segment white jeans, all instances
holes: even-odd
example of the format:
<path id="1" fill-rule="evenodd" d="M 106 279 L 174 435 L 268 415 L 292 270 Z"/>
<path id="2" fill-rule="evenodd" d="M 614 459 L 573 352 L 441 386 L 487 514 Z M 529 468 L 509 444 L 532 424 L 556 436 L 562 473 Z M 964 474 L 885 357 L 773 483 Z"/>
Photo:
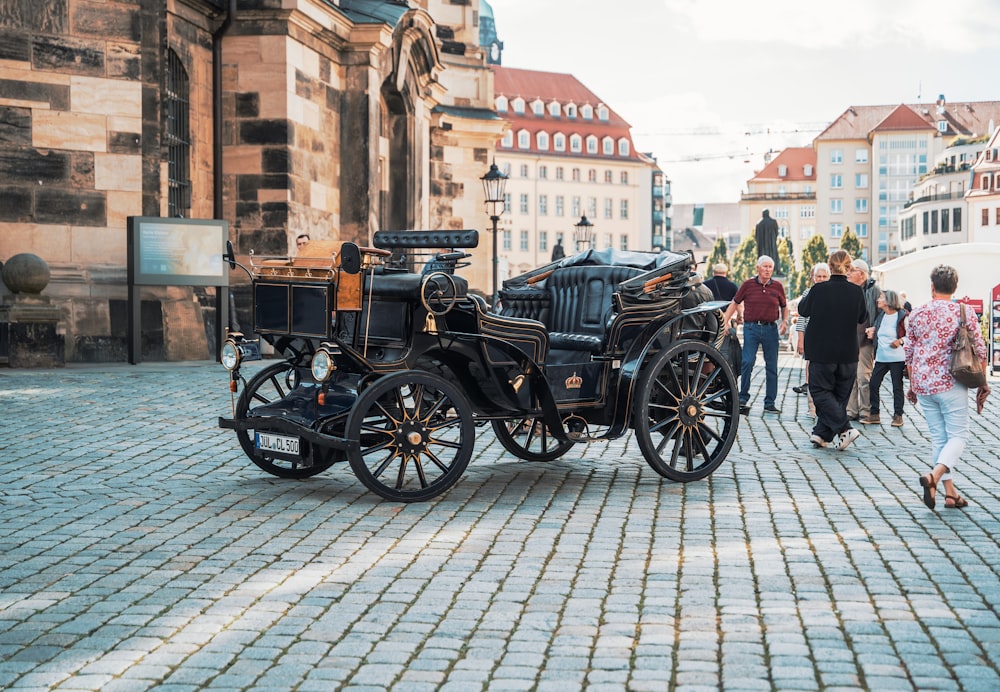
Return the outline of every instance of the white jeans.
<path id="1" fill-rule="evenodd" d="M 969 415 L 968 388 L 957 382 L 950 390 L 932 395 L 917 395 L 922 409 L 934 447 L 934 464 L 943 464 L 948 470 L 941 479 L 950 481 L 952 472 L 958 463 L 968 440 L 969 428 Z"/>

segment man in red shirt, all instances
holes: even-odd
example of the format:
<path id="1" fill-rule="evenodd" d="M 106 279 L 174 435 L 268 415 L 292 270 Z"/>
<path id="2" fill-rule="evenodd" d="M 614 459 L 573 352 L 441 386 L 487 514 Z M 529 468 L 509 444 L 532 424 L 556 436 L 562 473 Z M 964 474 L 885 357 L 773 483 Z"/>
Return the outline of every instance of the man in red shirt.
<path id="1" fill-rule="evenodd" d="M 733 316 L 738 314 L 738 305 L 743 304 L 743 340 L 740 396 L 741 414 L 749 414 L 749 387 L 758 348 L 763 350 L 766 378 L 764 405 L 764 413 L 780 414 L 780 410 L 775 405 L 777 393 L 777 366 L 779 338 L 787 330 L 788 308 L 784 288 L 780 282 L 772 279 L 775 263 L 771 257 L 762 254 L 757 261 L 757 275 L 741 285 L 726 311 L 723 323 L 728 325 Z"/>

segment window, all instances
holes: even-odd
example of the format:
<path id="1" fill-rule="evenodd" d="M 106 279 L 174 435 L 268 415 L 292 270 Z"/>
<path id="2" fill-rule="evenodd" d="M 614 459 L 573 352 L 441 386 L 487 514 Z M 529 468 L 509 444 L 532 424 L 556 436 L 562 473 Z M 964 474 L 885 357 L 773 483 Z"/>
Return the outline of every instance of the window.
<path id="1" fill-rule="evenodd" d="M 842 174 L 831 174 L 830 179 L 830 185 L 831 189 L 840 189 L 843 187 Z"/>
<path id="2" fill-rule="evenodd" d="M 539 250 L 543 252 L 548 251 L 547 231 L 539 231 Z"/>
<path id="3" fill-rule="evenodd" d="M 613 138 L 609 137 L 604 137 L 602 140 L 602 153 L 605 155 L 610 156 L 614 155 L 614 142 Z"/>
<path id="4" fill-rule="evenodd" d="M 868 173 L 859 173 L 855 175 L 855 187 L 859 189 L 867 189 L 869 185 Z"/>
<path id="5" fill-rule="evenodd" d="M 538 171 L 538 179 L 547 179 L 547 165 L 540 165 Z"/>
<path id="6" fill-rule="evenodd" d="M 930 234 L 937 234 L 939 229 L 938 224 L 938 210 L 931 210 L 930 219 L 931 227 Z"/>
<path id="7" fill-rule="evenodd" d="M 537 100 L 532 103 L 532 111 L 534 115 L 540 117 L 544 115 L 544 105 L 541 100 Z"/>
<path id="8" fill-rule="evenodd" d="M 570 136 L 570 151 L 576 153 L 580 153 L 582 149 L 582 138 L 578 135 L 575 134 Z"/>
<path id="9" fill-rule="evenodd" d="M 869 202 L 867 198 L 856 198 L 855 203 L 855 209 L 856 213 L 868 213 L 868 202 Z"/>
<path id="10" fill-rule="evenodd" d="M 165 142 L 167 146 L 168 180 L 168 215 L 172 217 L 181 216 L 190 216 L 191 197 L 190 156 L 191 147 L 189 125 L 190 106 L 189 95 L 189 78 L 177 54 L 172 50 L 168 50 L 167 61 L 167 72 L 163 105 L 166 111 L 166 125 Z"/>
<path id="11" fill-rule="evenodd" d="M 572 211 L 571 216 L 574 218 L 579 218 L 581 215 L 581 198 L 578 196 L 574 196 L 572 199 Z"/>
<path id="12" fill-rule="evenodd" d="M 503 113 L 507 112 L 509 105 L 508 99 L 504 96 L 497 96 L 496 103 L 496 111 Z"/>
<path id="13" fill-rule="evenodd" d="M 540 216 L 546 216 L 548 212 L 548 208 L 547 195 L 542 194 L 538 196 L 539 203 L 539 207 L 538 212 Z"/>
<path id="14" fill-rule="evenodd" d="M 560 117 L 561 113 L 561 108 L 558 102 L 553 101 L 549 104 L 548 109 L 549 115 L 552 117 Z"/>
<path id="15" fill-rule="evenodd" d="M 529 232 L 526 230 L 521 230 L 519 236 L 520 238 L 519 247 L 521 251 L 528 251 L 529 247 Z"/>
<path id="16" fill-rule="evenodd" d="M 529 195 L 523 192 L 520 196 L 520 214 L 525 215 L 529 213 Z"/>
<path id="17" fill-rule="evenodd" d="M 604 182 L 607 184 L 611 184 L 613 181 L 613 174 L 611 170 L 605 170 L 604 175 Z"/>
<path id="18" fill-rule="evenodd" d="M 568 118 L 576 118 L 577 114 L 577 107 L 573 104 L 567 104 L 565 107 L 565 113 Z"/>
<path id="19" fill-rule="evenodd" d="M 555 197 L 555 215 L 560 217 L 564 216 L 564 198 L 561 194 Z"/>
<path id="20" fill-rule="evenodd" d="M 864 148 L 857 148 L 855 154 L 855 162 L 858 164 L 867 164 L 869 160 L 869 154 L 868 149 Z"/>
<path id="21" fill-rule="evenodd" d="M 591 120 L 593 117 L 593 107 L 588 104 L 586 104 L 580 108 L 581 117 L 587 120 Z"/>
<path id="22" fill-rule="evenodd" d="M 952 230 L 956 232 L 961 231 L 962 221 L 962 209 L 958 207 L 952 209 Z"/>
<path id="23" fill-rule="evenodd" d="M 586 138 L 586 148 L 588 154 L 598 154 L 598 141 L 596 136 L 591 135 Z"/>
<path id="24" fill-rule="evenodd" d="M 611 248 L 613 244 L 613 236 L 611 233 L 607 233 L 604 238 L 605 238 L 604 246 L 607 248 Z"/>
<path id="25" fill-rule="evenodd" d="M 814 205 L 804 205 L 800 207 L 799 217 L 804 219 L 807 218 L 815 218 L 816 209 Z"/>
<path id="26" fill-rule="evenodd" d="M 549 149 L 549 135 L 544 132 L 540 132 L 536 134 L 536 144 L 538 149 L 543 151 Z"/>
<path id="27" fill-rule="evenodd" d="M 830 200 L 830 212 L 834 214 L 839 214 L 843 212 L 843 208 L 842 199 L 834 198 Z"/>
<path id="28" fill-rule="evenodd" d="M 626 157 L 630 155 L 630 144 L 627 138 L 621 138 L 618 143 L 618 152 L 620 156 L 626 156 Z"/>
<path id="29" fill-rule="evenodd" d="M 622 234 L 620 241 L 620 249 L 624 251 L 628 251 L 628 238 L 627 234 Z"/>
<path id="30" fill-rule="evenodd" d="M 509 131 L 504 133 L 501 141 L 501 145 L 508 148 L 513 147 L 513 132 Z"/>
<path id="31" fill-rule="evenodd" d="M 629 181 L 629 175 L 627 171 L 622 171 L 620 175 L 620 183 L 623 184 L 627 185 Z"/>
<path id="32" fill-rule="evenodd" d="M 597 197 L 588 197 L 587 202 L 587 213 L 590 218 L 597 218 Z"/>
<path id="33" fill-rule="evenodd" d="M 860 238 L 864 238 L 868 237 L 869 224 L 865 222 L 857 223 L 855 226 L 856 235 Z"/>
<path id="34" fill-rule="evenodd" d="M 629 211 L 629 204 L 627 199 L 622 199 L 620 206 L 620 218 L 624 220 L 628 219 Z"/>
<path id="35" fill-rule="evenodd" d="M 987 208 L 983 208 L 981 212 L 981 226 L 989 226 L 989 211 Z"/>
<path id="36" fill-rule="evenodd" d="M 502 246 L 503 250 L 507 251 L 511 251 L 511 231 L 505 229 L 502 233 Z"/>
<path id="37" fill-rule="evenodd" d="M 588 182 L 593 183 L 597 183 L 597 173 L 596 169 L 588 169 Z"/>
<path id="38" fill-rule="evenodd" d="M 572 181 L 577 182 L 581 181 L 580 172 L 580 168 L 573 168 L 571 172 L 571 177 Z"/>
<path id="39" fill-rule="evenodd" d="M 606 198 L 604 202 L 604 219 L 613 219 L 613 200 L 610 198 Z"/>
<path id="40" fill-rule="evenodd" d="M 995 224 L 1000 225 L 1000 207 L 997 207 L 995 211 Z"/>
<path id="41" fill-rule="evenodd" d="M 787 170 L 788 172 L 787 166 L 782 164 L 778 166 L 778 173 L 779 177 L 786 177 L 787 175 Z"/>
<path id="42" fill-rule="evenodd" d="M 991 176 L 988 174 L 983 174 L 981 178 L 981 190 L 989 190 L 990 188 Z"/>
<path id="43" fill-rule="evenodd" d="M 525 110 L 525 103 L 524 98 L 518 97 L 513 100 L 512 105 L 514 113 L 523 114 Z"/>
<path id="44" fill-rule="evenodd" d="M 777 192 L 779 197 L 783 197 L 787 196 L 787 187 L 784 185 L 780 185 Z"/>
<path id="45" fill-rule="evenodd" d="M 530 134 L 527 130 L 523 130 L 518 133 L 518 147 L 522 149 L 528 149 L 530 146 Z"/>
<path id="46" fill-rule="evenodd" d="M 556 180 L 564 180 L 564 168 L 561 166 L 555 168 L 555 176 Z"/>
<path id="47" fill-rule="evenodd" d="M 603 105 L 599 105 L 597 109 L 598 116 L 598 120 L 605 121 L 609 120 L 609 109 Z"/>
<path id="48" fill-rule="evenodd" d="M 843 233 L 843 224 L 839 223 L 830 223 L 830 234 L 831 238 L 838 238 L 842 237 Z"/>
<path id="49" fill-rule="evenodd" d="M 941 232 L 945 233 L 949 231 L 949 209 L 942 209 L 940 213 L 941 215 Z"/>
<path id="50" fill-rule="evenodd" d="M 504 213 L 512 212 L 511 193 L 505 193 L 504 206 L 504 210 L 503 208 Z"/>
<path id="51" fill-rule="evenodd" d="M 520 178 L 529 178 L 529 168 L 527 164 L 520 164 Z"/>
<path id="52" fill-rule="evenodd" d="M 841 164 L 843 161 L 843 151 L 839 149 L 832 149 L 831 152 L 831 156 L 830 160 L 831 164 Z"/>
<path id="53" fill-rule="evenodd" d="M 553 136 L 553 148 L 557 151 L 565 151 L 566 145 L 566 140 L 565 135 L 558 133 Z"/>

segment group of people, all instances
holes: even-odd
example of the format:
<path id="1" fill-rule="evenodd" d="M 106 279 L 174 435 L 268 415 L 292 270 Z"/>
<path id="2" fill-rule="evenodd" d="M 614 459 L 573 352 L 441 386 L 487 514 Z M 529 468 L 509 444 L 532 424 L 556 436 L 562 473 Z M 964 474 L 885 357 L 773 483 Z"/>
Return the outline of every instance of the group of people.
<path id="1" fill-rule="evenodd" d="M 968 439 L 968 389 L 952 377 L 950 370 L 951 347 L 961 323 L 959 305 L 951 300 L 959 282 L 956 268 L 940 264 L 930 272 L 931 301 L 911 311 L 904 294 L 880 289 L 871 278 L 868 265 L 841 249 L 831 253 L 827 262 L 813 266 L 812 285 L 798 300 L 798 349 L 806 361 L 806 382 L 800 390 L 808 393 L 816 421 L 809 438 L 814 447 L 845 450 L 861 435 L 850 423 L 881 424 L 879 391 L 887 374 L 893 386 L 892 427 L 903 426 L 904 399 L 921 406 L 935 449 L 931 470 L 919 478 L 924 505 L 935 509 L 938 484 L 944 483 L 946 508 L 964 508 L 969 503 L 955 489 L 953 475 Z M 788 303 L 783 285 L 773 278 L 775 263 L 770 255 L 759 256 L 756 275 L 738 286 L 725 278 L 725 265 L 713 267 L 714 277 L 705 282 L 717 300 L 729 300 L 723 324 L 743 323 L 743 340 L 739 398 L 741 415 L 750 413 L 750 382 L 758 349 L 763 351 L 765 370 L 764 413 L 777 415 L 777 361 L 780 337 L 788 331 Z M 976 350 L 985 371 L 987 352 L 974 311 L 965 312 L 966 323 L 972 330 Z M 990 391 L 988 383 L 976 390 L 977 412 L 981 412 Z M 904 394 L 904 379 L 909 378 L 909 390 Z"/>

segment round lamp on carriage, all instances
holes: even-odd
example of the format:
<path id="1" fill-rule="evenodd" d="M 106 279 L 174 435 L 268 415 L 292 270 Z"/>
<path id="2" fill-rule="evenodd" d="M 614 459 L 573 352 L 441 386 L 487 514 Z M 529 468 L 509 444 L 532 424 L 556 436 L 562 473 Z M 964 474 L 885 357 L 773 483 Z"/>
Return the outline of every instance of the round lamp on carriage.
<path id="1" fill-rule="evenodd" d="M 492 260 L 493 306 L 498 305 L 498 269 L 499 261 L 498 254 L 497 227 L 499 219 L 505 209 L 505 188 L 508 176 L 500 171 L 494 160 L 486 174 L 481 178 L 483 185 L 485 197 L 485 206 L 492 223 L 492 247 L 493 255 Z"/>
<path id="2" fill-rule="evenodd" d="M 574 224 L 574 239 L 576 246 L 576 251 L 579 252 L 582 244 L 586 243 L 592 249 L 595 235 L 594 224 L 584 214 L 578 223 Z"/>

